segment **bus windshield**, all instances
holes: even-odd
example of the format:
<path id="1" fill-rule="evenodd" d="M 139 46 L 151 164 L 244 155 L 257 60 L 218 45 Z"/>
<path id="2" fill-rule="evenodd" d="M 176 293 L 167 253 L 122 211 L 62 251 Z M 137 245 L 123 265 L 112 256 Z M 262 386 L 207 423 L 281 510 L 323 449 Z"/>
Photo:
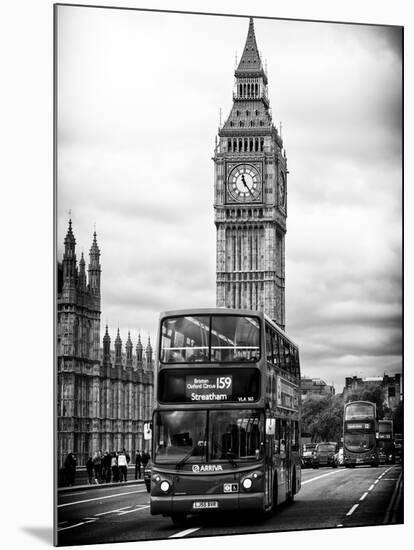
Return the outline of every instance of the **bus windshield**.
<path id="1" fill-rule="evenodd" d="M 356 452 L 360 450 L 367 450 L 373 447 L 375 443 L 375 434 L 371 433 L 345 433 L 344 438 L 344 445 L 348 450 Z"/>
<path id="2" fill-rule="evenodd" d="M 258 411 L 250 410 L 214 410 L 206 411 L 190 410 L 188 411 L 165 411 L 156 413 L 154 427 L 155 456 L 153 460 L 157 463 L 166 463 L 203 462 L 219 460 L 239 460 L 246 461 L 259 459 L 262 455 L 264 431 L 264 423 L 263 414 Z"/>
<path id="3" fill-rule="evenodd" d="M 199 362 L 203 363 L 212 362 L 237 362 L 241 361 L 256 362 L 260 359 L 260 323 L 258 318 L 249 316 L 227 315 L 201 315 L 197 316 L 184 316 L 165 318 L 162 323 L 161 332 L 160 361 L 164 363 Z"/>
<path id="4" fill-rule="evenodd" d="M 350 405 L 346 406 L 345 413 L 345 420 L 355 419 L 356 418 L 374 418 L 374 407 L 372 404 L 364 403 L 353 403 Z"/>

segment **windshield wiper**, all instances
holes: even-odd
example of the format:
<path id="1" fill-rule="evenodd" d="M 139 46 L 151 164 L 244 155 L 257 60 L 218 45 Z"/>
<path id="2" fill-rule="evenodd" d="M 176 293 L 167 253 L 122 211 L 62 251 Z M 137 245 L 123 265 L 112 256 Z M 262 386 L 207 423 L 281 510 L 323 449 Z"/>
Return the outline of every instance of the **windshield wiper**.
<path id="1" fill-rule="evenodd" d="M 235 461 L 233 455 L 232 457 L 229 451 L 225 451 L 223 447 L 217 442 L 215 442 L 215 444 L 218 450 L 222 452 L 224 456 L 223 460 L 230 460 L 228 461 L 232 464 L 234 468 L 237 468 L 238 467 L 238 463 Z"/>
<path id="2" fill-rule="evenodd" d="M 183 458 L 176 464 L 176 468 L 177 470 L 181 468 L 193 454 L 194 451 L 199 447 L 199 443 L 197 442 Z M 204 445 L 204 444 L 207 440 L 207 430 L 205 431 L 203 442 L 203 455 L 199 458 L 206 458 L 206 445 Z"/>

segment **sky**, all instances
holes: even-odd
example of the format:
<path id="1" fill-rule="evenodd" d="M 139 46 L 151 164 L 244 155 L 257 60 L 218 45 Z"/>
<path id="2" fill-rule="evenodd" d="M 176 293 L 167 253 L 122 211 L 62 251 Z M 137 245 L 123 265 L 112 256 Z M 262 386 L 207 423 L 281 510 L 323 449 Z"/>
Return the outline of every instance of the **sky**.
<path id="1" fill-rule="evenodd" d="M 118 326 L 124 343 L 129 329 L 135 345 L 138 334 L 155 342 L 157 321 L 160 311 L 190 307 L 211 307 L 215 305 L 215 234 L 213 204 L 214 167 L 212 158 L 218 126 L 230 114 L 236 56 L 241 57 L 247 33 L 249 18 L 63 7 L 58 8 L 58 119 L 57 226 L 58 260 L 62 255 L 70 210 L 79 258 L 82 250 L 87 258 L 95 226 L 101 254 L 102 278 L 102 337 L 107 321 L 113 344 Z M 402 371 L 402 247 L 401 36 L 399 28 L 262 19 L 255 18 L 256 39 L 268 72 L 270 101 L 275 126 L 281 124 L 288 161 L 288 212 L 286 242 L 286 331 L 299 344 L 302 374 L 323 379 L 342 391 L 345 376 L 373 376 Z"/>

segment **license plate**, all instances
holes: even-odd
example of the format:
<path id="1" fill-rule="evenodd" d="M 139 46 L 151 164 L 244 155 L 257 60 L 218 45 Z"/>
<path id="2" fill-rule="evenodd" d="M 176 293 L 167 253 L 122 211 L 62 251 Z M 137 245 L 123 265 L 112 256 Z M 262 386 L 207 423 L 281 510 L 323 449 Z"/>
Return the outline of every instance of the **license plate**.
<path id="1" fill-rule="evenodd" d="M 218 508 L 218 501 L 194 501 L 193 504 L 193 509 L 203 509 Z"/>
<path id="2" fill-rule="evenodd" d="M 362 463 L 363 461 L 363 459 L 361 458 L 357 458 L 356 461 L 358 463 Z"/>

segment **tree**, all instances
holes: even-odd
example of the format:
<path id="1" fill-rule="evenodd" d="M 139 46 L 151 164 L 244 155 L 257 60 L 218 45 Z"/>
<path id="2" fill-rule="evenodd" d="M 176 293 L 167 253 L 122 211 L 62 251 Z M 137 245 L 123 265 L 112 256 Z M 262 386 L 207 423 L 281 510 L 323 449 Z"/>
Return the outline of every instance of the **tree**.
<path id="1" fill-rule="evenodd" d="M 384 389 L 380 386 L 376 384 L 371 385 L 358 389 L 349 394 L 348 394 L 346 402 L 353 401 L 368 401 L 376 404 L 377 413 L 379 419 L 383 419 L 390 414 L 390 409 L 384 404 L 385 398 Z"/>
<path id="2" fill-rule="evenodd" d="M 313 442 L 326 441 L 334 441 L 339 442 L 342 435 L 343 411 L 343 402 L 342 395 L 334 396 L 322 396 L 317 395 L 310 396 L 304 400 L 302 407 L 302 433 L 309 434 Z"/>

